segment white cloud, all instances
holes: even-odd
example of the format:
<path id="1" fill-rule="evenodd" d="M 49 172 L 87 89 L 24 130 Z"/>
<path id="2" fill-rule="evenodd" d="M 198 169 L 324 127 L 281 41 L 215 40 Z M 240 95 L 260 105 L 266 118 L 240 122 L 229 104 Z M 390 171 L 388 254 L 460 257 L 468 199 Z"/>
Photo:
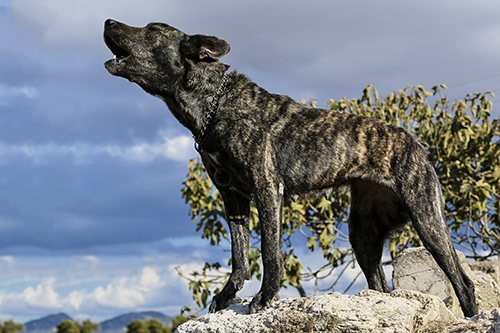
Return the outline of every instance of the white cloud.
<path id="1" fill-rule="evenodd" d="M 4 292 L 0 293 L 0 308 L 7 310 L 28 307 L 33 307 L 41 309 L 61 309 L 63 304 L 60 296 L 55 289 L 56 281 L 54 278 L 45 278 L 34 288 L 31 286 L 27 287 L 22 293 L 8 293 Z"/>
<path id="2" fill-rule="evenodd" d="M 7 163 L 8 157 L 23 155 L 31 158 L 37 163 L 45 163 L 51 159 L 59 157 L 70 156 L 74 158 L 76 163 L 89 163 L 100 156 L 106 155 L 133 162 L 148 163 L 158 159 L 167 159 L 184 162 L 196 156 L 192 140 L 189 136 L 183 135 L 171 138 L 164 136 L 160 136 L 155 142 L 144 142 L 129 146 L 117 145 L 93 145 L 80 142 L 68 145 L 51 143 L 43 144 L 33 144 L 11 145 L 4 143 L 0 143 L 0 154 L 3 158 L 3 163 Z"/>
<path id="3" fill-rule="evenodd" d="M 0 84 L 0 98 L 4 98 L 22 96 L 31 99 L 35 98 L 39 96 L 39 93 L 36 87 L 26 85 L 20 86 L 9 86 L 4 84 Z"/>
<path id="4" fill-rule="evenodd" d="M 183 135 L 174 138 L 170 138 L 163 136 L 157 141 L 152 143 L 143 143 L 134 145 L 129 147 L 111 146 L 104 147 L 105 152 L 106 151 L 112 156 L 120 157 L 126 160 L 132 161 L 145 162 L 143 163 L 149 162 L 157 158 L 166 158 L 179 161 L 186 161 L 194 156 L 193 140 L 190 137 Z"/>
<path id="5" fill-rule="evenodd" d="M 49 278 L 42 281 L 35 289 L 31 287 L 26 288 L 24 292 L 21 294 L 21 298 L 26 300 L 26 302 L 29 306 L 43 308 L 52 309 L 56 309 L 60 308 L 62 304 L 59 295 L 55 289 L 56 280 L 53 278 Z"/>
<path id="6" fill-rule="evenodd" d="M 0 256 L 0 265 L 11 265 L 15 263 L 15 258 L 11 256 Z"/>
<path id="7" fill-rule="evenodd" d="M 65 312 L 74 317 L 86 314 L 96 322 L 127 311 L 136 311 L 148 309 L 174 308 L 173 316 L 182 306 L 192 304 L 190 291 L 188 290 L 187 281 L 180 278 L 175 270 L 175 266 L 183 266 L 186 273 L 196 269 L 200 270 L 203 265 L 188 257 L 156 256 L 132 259 L 128 258 L 103 259 L 96 256 L 73 257 L 69 262 L 68 259 L 39 263 L 37 258 L 19 259 L 12 257 L 0 257 L 0 266 L 5 273 L 2 277 L 2 290 L 0 290 L 0 312 L 2 317 L 16 319 L 22 322 L 56 312 Z M 21 281 L 27 286 L 21 289 L 17 288 Z M 30 281 L 26 281 L 25 275 L 31 275 Z"/>
<path id="8" fill-rule="evenodd" d="M 93 303 L 101 307 L 116 308 L 134 308 L 145 305 L 154 293 L 158 292 L 166 285 L 166 281 L 162 280 L 160 275 L 161 271 L 149 266 L 144 266 L 140 274 L 130 277 L 123 276 L 115 278 L 105 287 L 99 286 L 91 292 L 87 293 L 80 291 L 75 291 L 68 296 L 67 301 L 71 304 L 76 306 L 77 311 L 85 301 L 86 306 Z"/>

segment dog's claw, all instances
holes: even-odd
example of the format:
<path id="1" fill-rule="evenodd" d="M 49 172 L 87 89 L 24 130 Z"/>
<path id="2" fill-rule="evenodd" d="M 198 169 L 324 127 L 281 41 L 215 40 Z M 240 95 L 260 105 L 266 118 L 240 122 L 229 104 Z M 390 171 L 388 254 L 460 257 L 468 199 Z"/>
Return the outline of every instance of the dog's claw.
<path id="1" fill-rule="evenodd" d="M 219 299 L 219 302 L 217 296 L 218 295 L 214 296 L 211 303 L 209 307 L 209 313 L 215 313 L 220 310 L 224 309 L 223 303 L 221 303 Z"/>
<path id="2" fill-rule="evenodd" d="M 251 301 L 249 310 L 250 314 L 254 314 L 262 310 L 270 307 L 272 303 L 272 302 L 276 301 L 280 299 L 280 294 L 278 291 L 275 295 L 271 297 L 266 297 L 264 294 L 260 292 Z"/>
<path id="3" fill-rule="evenodd" d="M 218 311 L 217 308 L 217 301 L 214 299 L 213 299 L 209 307 L 209 311 L 207 312 L 212 313 L 214 313 Z"/>
<path id="4" fill-rule="evenodd" d="M 218 311 L 226 308 L 230 305 L 232 300 L 233 300 L 234 296 L 230 298 L 224 299 L 224 296 L 221 292 L 213 297 L 212 301 L 209 307 L 209 313 L 214 313 Z"/>

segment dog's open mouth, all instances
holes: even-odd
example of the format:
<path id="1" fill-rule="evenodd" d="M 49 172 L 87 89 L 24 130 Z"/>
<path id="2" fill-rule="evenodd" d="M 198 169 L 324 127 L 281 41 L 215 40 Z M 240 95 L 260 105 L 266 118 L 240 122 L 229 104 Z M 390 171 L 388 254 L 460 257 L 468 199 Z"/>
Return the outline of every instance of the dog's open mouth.
<path id="1" fill-rule="evenodd" d="M 114 55 L 113 59 L 112 61 L 116 64 L 120 64 L 120 65 L 131 56 L 131 53 L 129 52 L 125 49 L 117 44 L 113 39 L 108 36 L 105 36 L 105 42 L 108 47 Z"/>

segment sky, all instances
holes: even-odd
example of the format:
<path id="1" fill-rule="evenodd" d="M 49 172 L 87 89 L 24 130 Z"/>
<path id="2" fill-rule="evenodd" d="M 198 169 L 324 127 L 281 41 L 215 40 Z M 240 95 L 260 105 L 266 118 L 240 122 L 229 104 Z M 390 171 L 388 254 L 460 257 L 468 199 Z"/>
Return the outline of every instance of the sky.
<path id="1" fill-rule="evenodd" d="M 167 23 L 189 34 L 217 35 L 231 43 L 231 52 L 221 59 L 271 92 L 286 94 L 297 100 L 315 98 L 320 106 L 331 99 L 360 98 L 365 85 L 374 84 L 382 96 L 410 85 L 422 85 L 428 89 L 441 82 L 450 88 L 443 92 L 452 100 L 463 99 L 467 93 L 492 90 L 498 96 L 500 92 L 500 2 L 493 0 L 352 1 L 328 0 L 203 1 L 199 0 L 0 0 L 0 320 L 13 319 L 21 323 L 60 311 L 77 318 L 101 321 L 126 312 L 156 309 L 174 317 L 183 305 L 193 305 L 187 283 L 176 274 L 175 267 L 181 266 L 185 273 L 200 268 L 205 261 L 227 262 L 229 243 L 215 249 L 201 238 L 180 194 L 189 159 L 197 157 L 190 133 L 176 122 L 163 102 L 145 93 L 137 86 L 107 73 L 102 64 L 113 56 L 102 40 L 103 23 L 109 17 L 138 27 L 154 21 Z M 322 265 L 321 254 L 310 254 L 306 248 L 297 248 L 296 252 L 306 265 L 317 268 Z M 250 295 L 259 289 L 259 282 L 253 281 L 241 292 Z M 284 296 L 297 297 L 291 289 Z"/>

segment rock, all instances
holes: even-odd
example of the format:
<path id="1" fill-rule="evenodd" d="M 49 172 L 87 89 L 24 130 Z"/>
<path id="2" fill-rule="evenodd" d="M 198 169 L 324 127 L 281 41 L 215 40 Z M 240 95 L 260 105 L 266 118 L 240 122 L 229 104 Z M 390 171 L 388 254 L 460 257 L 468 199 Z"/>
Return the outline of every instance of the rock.
<path id="1" fill-rule="evenodd" d="M 421 308 L 414 318 L 416 324 L 419 327 L 440 326 L 444 323 L 448 323 L 456 321 L 457 318 L 447 309 L 444 303 L 436 296 L 432 296 L 415 291 L 398 289 L 389 294 L 394 297 L 399 297 L 420 302 Z"/>
<path id="2" fill-rule="evenodd" d="M 485 311 L 480 314 L 469 319 L 460 319 L 455 322 L 449 323 L 444 326 L 441 330 L 433 331 L 427 331 L 430 332 L 455 333 L 500 333 L 500 309 L 495 309 L 489 312 Z"/>
<path id="3" fill-rule="evenodd" d="M 473 272 L 474 278 L 476 297 L 479 309 L 490 311 L 496 308 L 500 308 L 500 262 L 489 261 L 487 262 L 468 262 L 469 265 Z"/>
<path id="4" fill-rule="evenodd" d="M 463 313 L 452 286 L 445 274 L 437 264 L 431 254 L 423 247 L 411 248 L 404 251 L 397 257 L 394 263 L 393 278 L 393 283 L 394 289 L 415 290 L 427 294 L 438 296 L 446 305 L 449 310 L 457 317 L 463 317 Z M 457 251 L 462 266 L 469 277 L 474 280 L 473 274 L 470 268 L 465 261 L 465 256 L 459 251 Z"/>
<path id="5" fill-rule="evenodd" d="M 500 333 L 500 262 L 465 263 L 465 256 L 459 252 L 459 257 L 467 274 L 473 278 L 476 286 L 476 294 L 481 314 L 472 318 L 458 320 L 456 316 L 463 317 L 460 307 L 450 283 L 429 253 L 423 248 L 406 250 L 396 261 L 393 276 L 393 282 L 396 290 L 389 294 L 384 294 L 369 290 L 365 290 L 356 295 L 343 295 L 339 293 L 329 293 L 319 296 L 294 299 L 285 299 L 275 302 L 268 308 L 256 314 L 249 314 L 249 303 L 251 299 L 237 299 L 226 309 L 213 314 L 208 314 L 187 322 L 177 328 L 178 333 L 191 332 L 195 333 L 256 332 L 391 332 L 489 333 Z"/>
<path id="6" fill-rule="evenodd" d="M 440 297 L 453 314 L 458 317 L 463 317 L 459 302 L 452 287 L 443 271 L 441 270 L 429 252 L 425 248 L 421 247 L 404 250 L 395 260 L 393 274 L 393 284 L 395 289 L 415 290 L 423 293 L 435 295 Z M 495 261 L 481 262 L 465 262 L 465 256 L 459 251 L 457 251 L 458 256 L 465 271 L 474 282 L 475 286 L 476 300 L 478 305 L 479 311 L 490 311 L 496 308 L 500 308 L 500 262 Z"/>
<path id="7" fill-rule="evenodd" d="M 196 319 L 179 326 L 176 332 L 180 333 L 189 332 L 205 333 L 214 332 L 222 333 L 229 332 L 375 332 L 423 332 L 428 328 L 441 330 L 446 325 L 457 320 L 446 308 L 439 298 L 435 296 L 426 295 L 413 291 L 397 291 L 390 294 L 384 294 L 373 291 L 366 290 L 356 295 L 343 295 L 339 293 L 328 293 L 320 296 L 295 299 L 284 299 L 273 303 L 270 308 L 256 314 L 248 314 L 249 299 L 241 299 L 236 301 L 226 309 L 213 314 L 207 314 Z"/>

